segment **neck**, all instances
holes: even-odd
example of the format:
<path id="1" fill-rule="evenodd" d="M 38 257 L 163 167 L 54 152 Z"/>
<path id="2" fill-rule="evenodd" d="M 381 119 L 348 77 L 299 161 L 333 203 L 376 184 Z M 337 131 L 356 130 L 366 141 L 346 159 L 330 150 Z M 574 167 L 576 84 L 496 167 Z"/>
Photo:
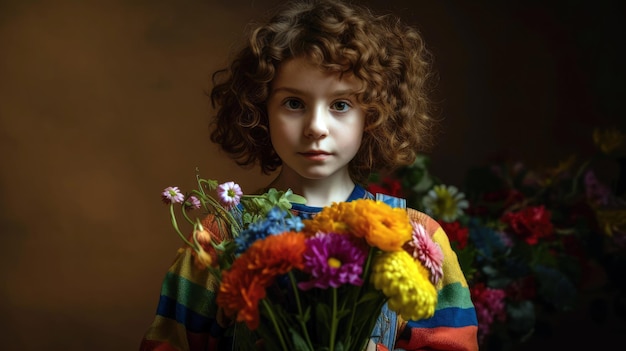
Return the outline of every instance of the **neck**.
<path id="1" fill-rule="evenodd" d="M 293 192 L 306 198 L 308 206 L 322 207 L 327 206 L 335 202 L 342 202 L 348 199 L 354 189 L 355 183 L 351 179 L 348 174 L 338 174 L 320 179 L 310 179 L 304 178 L 292 172 L 282 169 L 276 179 L 268 185 L 268 188 L 275 188 L 279 190 L 284 190 L 291 189 Z"/>

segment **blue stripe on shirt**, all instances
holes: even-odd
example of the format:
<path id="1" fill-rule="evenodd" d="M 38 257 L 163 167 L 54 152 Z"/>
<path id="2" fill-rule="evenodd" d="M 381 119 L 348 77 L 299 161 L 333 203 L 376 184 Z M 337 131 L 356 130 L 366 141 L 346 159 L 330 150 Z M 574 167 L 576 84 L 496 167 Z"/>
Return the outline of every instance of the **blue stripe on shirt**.
<path id="1" fill-rule="evenodd" d="M 478 326 L 475 310 L 474 308 L 467 308 L 449 307 L 443 309 L 437 310 L 433 317 L 417 321 L 408 321 L 407 325 L 413 328 L 427 328 L 446 327 L 459 328 L 469 326 Z"/>

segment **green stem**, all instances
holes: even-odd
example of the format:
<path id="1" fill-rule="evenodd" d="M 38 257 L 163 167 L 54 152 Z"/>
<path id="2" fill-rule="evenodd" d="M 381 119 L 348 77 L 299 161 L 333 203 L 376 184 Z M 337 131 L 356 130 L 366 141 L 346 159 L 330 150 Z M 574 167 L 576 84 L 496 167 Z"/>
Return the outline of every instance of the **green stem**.
<path id="1" fill-rule="evenodd" d="M 292 271 L 288 273 L 296 301 L 299 316 L 298 317 L 299 322 L 302 330 L 304 334 L 305 339 L 309 346 L 309 350 L 313 350 L 313 346 L 309 336 L 307 327 L 304 318 L 298 289 L 296 284 L 296 280 Z"/>
<path id="2" fill-rule="evenodd" d="M 588 160 L 580 166 L 580 167 L 573 178 L 572 185 L 570 192 L 566 197 L 566 198 L 570 198 L 574 196 L 578 187 L 578 184 L 583 175 L 584 171 L 587 169 L 594 159 L 595 157 L 591 158 L 593 159 Z"/>
<path id="3" fill-rule="evenodd" d="M 366 324 L 361 326 L 360 330 L 358 332 L 354 333 L 357 337 L 356 341 L 364 341 L 364 344 L 360 345 L 360 349 L 364 349 L 371 338 L 371 333 L 378 319 L 374 319 L 373 321 L 370 321 L 370 324 Z M 380 314 L 384 305 L 387 301 L 387 298 L 385 296 L 378 305 L 373 311 L 377 311 L 377 318 Z M 380 294 L 384 297 L 384 295 L 381 291 Z"/>
<path id="4" fill-rule="evenodd" d="M 216 187 L 216 183 L 212 183 L 205 179 L 199 177 L 198 173 L 196 176 L 198 185 L 198 187 L 204 196 L 204 187 L 201 185 L 206 184 L 209 189 L 214 190 Z"/>
<path id="5" fill-rule="evenodd" d="M 226 211 L 219 202 L 212 197 L 207 195 L 201 190 L 192 190 L 192 194 L 197 195 L 203 206 L 207 212 L 213 214 L 214 217 L 220 219 L 224 221 L 232 226 L 232 228 L 226 228 L 235 236 L 242 230 L 241 225 L 237 219 L 233 215 L 230 211 Z M 221 232 L 225 228 L 220 228 Z"/>
<path id="6" fill-rule="evenodd" d="M 370 269 L 372 262 L 375 249 L 371 247 L 368 253 L 368 256 L 365 263 L 363 272 L 363 284 L 358 290 L 356 298 L 353 299 L 353 306 L 351 309 L 351 315 L 348 324 L 347 332 L 351 332 L 355 317 L 357 309 L 357 305 L 361 298 L 363 290 L 364 290 L 363 286 L 367 286 L 369 283 L 369 278 L 371 274 Z"/>
<path id="7" fill-rule="evenodd" d="M 189 241 L 187 239 L 182 233 L 179 228 L 177 223 L 176 218 L 174 211 L 174 205 L 172 202 L 170 205 L 170 214 L 172 225 L 179 236 L 186 244 L 195 249 L 197 247 Z"/>
<path id="8" fill-rule="evenodd" d="M 261 302 L 266 310 L 273 325 L 280 342 L 283 350 L 286 351 L 292 351 L 288 349 L 282 334 L 282 331 L 277 321 L 270 303 L 264 298 Z"/>
<path id="9" fill-rule="evenodd" d="M 185 208 L 184 203 L 182 207 L 181 205 L 181 212 L 183 216 L 189 224 L 194 224 L 194 221 L 188 216 L 187 211 Z"/>
<path id="10" fill-rule="evenodd" d="M 330 351 L 334 351 L 337 325 L 338 321 L 337 320 L 337 288 L 332 288 L 333 294 L 332 293 L 333 303 L 332 308 L 331 325 L 331 329 L 330 342 L 329 349 Z"/>

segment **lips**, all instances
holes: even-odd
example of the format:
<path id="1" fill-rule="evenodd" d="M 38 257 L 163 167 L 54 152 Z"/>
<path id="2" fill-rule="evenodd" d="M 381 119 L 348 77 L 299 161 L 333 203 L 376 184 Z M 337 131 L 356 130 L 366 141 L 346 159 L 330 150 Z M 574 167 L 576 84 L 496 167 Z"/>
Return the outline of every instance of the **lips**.
<path id="1" fill-rule="evenodd" d="M 331 153 L 319 150 L 308 150 L 310 151 L 301 152 L 302 155 L 309 156 L 320 156 L 331 155 Z"/>
<path id="2" fill-rule="evenodd" d="M 301 152 L 300 154 L 306 158 L 310 160 L 318 161 L 322 161 L 332 155 L 331 153 L 319 150 L 308 150 L 310 151 Z"/>

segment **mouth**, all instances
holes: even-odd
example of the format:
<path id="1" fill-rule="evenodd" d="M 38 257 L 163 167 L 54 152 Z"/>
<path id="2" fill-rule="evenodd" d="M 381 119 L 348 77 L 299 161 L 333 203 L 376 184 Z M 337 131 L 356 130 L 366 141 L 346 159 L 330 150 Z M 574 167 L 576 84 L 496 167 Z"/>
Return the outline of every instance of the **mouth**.
<path id="1" fill-rule="evenodd" d="M 325 151 L 317 150 L 309 150 L 307 151 L 298 153 L 306 158 L 313 160 L 323 160 L 327 158 L 333 154 L 330 153 Z"/>
<path id="2" fill-rule="evenodd" d="M 332 153 L 321 150 L 306 150 L 308 151 L 300 152 L 300 154 L 307 156 L 328 156 Z"/>

